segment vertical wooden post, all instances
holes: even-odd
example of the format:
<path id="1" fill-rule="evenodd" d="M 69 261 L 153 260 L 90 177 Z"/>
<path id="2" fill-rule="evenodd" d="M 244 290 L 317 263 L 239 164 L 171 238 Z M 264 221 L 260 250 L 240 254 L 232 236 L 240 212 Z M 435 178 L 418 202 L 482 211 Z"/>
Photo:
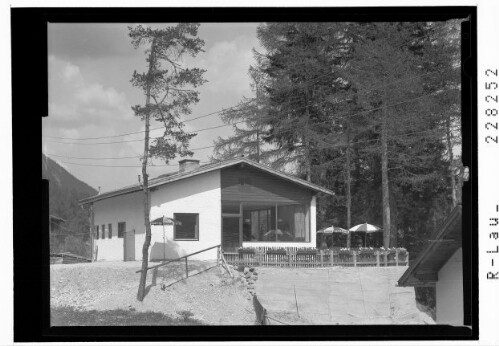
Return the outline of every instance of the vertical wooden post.
<path id="1" fill-rule="evenodd" d="M 324 266 L 323 261 L 323 250 L 320 250 L 320 266 L 322 267 Z"/>
<path id="2" fill-rule="evenodd" d="M 398 256 L 399 252 L 398 248 L 396 249 L 395 258 L 396 266 L 400 265 L 399 264 L 399 260 Z"/>
<path id="3" fill-rule="evenodd" d="M 334 265 L 334 253 L 332 249 L 330 251 L 329 249 L 330 259 L 330 264 L 332 268 Z"/>
<path id="4" fill-rule="evenodd" d="M 288 257 L 288 267 L 292 267 L 291 258 L 292 257 L 291 250 L 289 250 L 287 251 Z"/>
<path id="5" fill-rule="evenodd" d="M 380 265 L 380 263 L 379 252 L 376 252 L 376 266 L 379 267 Z"/>
<path id="6" fill-rule="evenodd" d="M 186 256 L 185 260 L 186 272 L 186 277 L 188 277 L 188 259 Z"/>
<path id="7" fill-rule="evenodd" d="M 388 260 L 387 256 L 388 258 L 388 254 L 386 251 L 384 254 L 384 266 L 387 267 L 388 265 Z"/>
<path id="8" fill-rule="evenodd" d="M 355 250 L 353 253 L 353 257 L 354 267 L 356 267 L 357 261 L 356 254 Z"/>

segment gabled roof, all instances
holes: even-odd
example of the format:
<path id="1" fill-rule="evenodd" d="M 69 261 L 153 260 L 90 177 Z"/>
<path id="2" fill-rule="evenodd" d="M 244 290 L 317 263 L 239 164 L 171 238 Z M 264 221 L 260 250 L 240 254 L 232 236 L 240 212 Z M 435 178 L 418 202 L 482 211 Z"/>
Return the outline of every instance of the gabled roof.
<path id="1" fill-rule="evenodd" d="M 281 172 L 267 166 L 242 157 L 243 158 L 236 158 L 214 163 L 203 165 L 194 170 L 181 173 L 176 173 L 166 174 L 149 180 L 149 188 L 152 188 L 166 184 L 185 179 L 202 174 L 229 167 L 241 164 L 246 164 L 284 179 L 316 192 L 321 192 L 331 195 L 335 195 L 332 191 L 312 183 L 286 173 Z M 80 204 L 86 204 L 105 199 L 142 190 L 141 184 L 136 184 L 99 194 L 79 201 Z"/>
<path id="2" fill-rule="evenodd" d="M 438 280 L 438 272 L 445 264 L 455 252 L 458 249 L 462 246 L 462 208 L 459 204 L 452 211 L 442 225 L 432 236 L 428 243 L 416 259 L 404 273 L 398 281 L 398 286 L 424 286 L 432 284 Z"/>

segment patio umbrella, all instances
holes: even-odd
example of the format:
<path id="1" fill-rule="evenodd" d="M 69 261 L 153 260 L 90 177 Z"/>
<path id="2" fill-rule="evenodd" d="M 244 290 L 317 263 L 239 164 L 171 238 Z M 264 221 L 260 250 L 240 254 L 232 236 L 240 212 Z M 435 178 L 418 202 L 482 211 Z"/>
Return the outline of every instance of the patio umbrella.
<path id="1" fill-rule="evenodd" d="M 337 226 L 331 225 L 333 226 L 331 226 L 318 230 L 317 233 L 324 234 L 330 234 L 337 233 L 344 234 L 348 234 L 348 230 L 342 228 Z"/>
<path id="2" fill-rule="evenodd" d="M 181 222 L 169 217 L 164 216 L 151 220 L 150 224 L 153 225 L 162 225 L 163 227 L 163 244 L 164 242 L 163 251 L 163 260 L 167 259 L 166 258 L 166 241 L 165 230 L 164 226 L 167 225 L 182 225 L 182 223 Z"/>
<path id="3" fill-rule="evenodd" d="M 151 221 L 150 224 L 153 225 L 171 225 L 175 224 L 177 225 L 181 225 L 181 221 L 177 221 L 172 218 L 164 216 L 162 216 Z"/>
<path id="4" fill-rule="evenodd" d="M 324 228 L 317 231 L 317 233 L 329 234 L 336 233 L 348 234 L 349 231 L 340 227 L 334 226 L 331 226 Z"/>
<path id="5" fill-rule="evenodd" d="M 382 229 L 374 225 L 368 224 L 367 222 L 365 223 L 356 225 L 349 229 L 349 232 L 366 232 L 365 237 L 365 241 L 364 245 L 366 246 L 366 243 L 367 233 L 373 233 L 381 230 Z"/>

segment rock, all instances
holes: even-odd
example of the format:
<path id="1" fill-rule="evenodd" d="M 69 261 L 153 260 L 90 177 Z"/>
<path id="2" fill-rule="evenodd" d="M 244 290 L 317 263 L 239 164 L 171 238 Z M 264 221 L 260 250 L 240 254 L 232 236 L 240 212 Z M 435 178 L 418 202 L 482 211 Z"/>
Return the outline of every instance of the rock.
<path id="1" fill-rule="evenodd" d="M 256 268 L 253 267 L 249 268 L 250 273 L 251 272 L 254 272 L 256 270 L 254 269 Z"/>
<path id="2" fill-rule="evenodd" d="M 249 268 L 247 267 L 245 267 L 243 271 L 245 273 L 243 274 L 248 274 L 249 272 Z"/>
<path id="3" fill-rule="evenodd" d="M 258 274 L 255 270 L 253 273 L 254 276 L 258 276 Z"/>
<path id="4" fill-rule="evenodd" d="M 248 279 L 252 277 L 252 274 L 249 272 L 245 274 L 245 278 Z"/>

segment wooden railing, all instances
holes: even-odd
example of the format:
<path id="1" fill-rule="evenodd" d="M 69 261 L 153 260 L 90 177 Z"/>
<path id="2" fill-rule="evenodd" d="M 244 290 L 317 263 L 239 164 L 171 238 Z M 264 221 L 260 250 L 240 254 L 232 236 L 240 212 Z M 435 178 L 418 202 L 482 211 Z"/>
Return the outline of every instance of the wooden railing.
<path id="1" fill-rule="evenodd" d="M 51 259 L 51 263 L 55 263 L 59 262 L 55 259 L 59 258 L 62 259 L 58 261 L 60 261 L 64 264 L 81 263 L 92 262 L 90 258 L 87 258 L 82 256 L 76 255 L 69 253 L 51 253 L 50 255 Z"/>
<path id="2" fill-rule="evenodd" d="M 216 245 L 190 254 L 171 260 L 164 262 L 161 263 L 157 265 L 151 266 L 146 268 L 146 271 L 164 266 L 165 266 L 173 262 L 177 262 L 183 260 L 185 260 L 186 270 L 188 267 L 188 257 L 190 257 L 209 250 L 216 248 L 218 248 L 217 253 L 217 265 L 220 259 L 219 257 L 221 252 L 220 249 L 221 245 Z M 142 272 L 142 270 L 139 270 L 135 272 L 138 273 Z"/>
<path id="3" fill-rule="evenodd" d="M 228 264 L 250 266 L 277 267 L 314 268 L 337 266 L 350 266 L 354 267 L 361 266 L 404 266 L 409 264 L 409 253 L 405 250 L 398 249 L 386 251 L 347 251 L 319 250 L 307 252 L 301 252 L 293 248 L 286 248 L 286 253 L 278 253 L 266 248 L 254 248 L 254 253 L 239 253 L 233 252 L 229 253 L 225 252 L 223 254 Z"/>

